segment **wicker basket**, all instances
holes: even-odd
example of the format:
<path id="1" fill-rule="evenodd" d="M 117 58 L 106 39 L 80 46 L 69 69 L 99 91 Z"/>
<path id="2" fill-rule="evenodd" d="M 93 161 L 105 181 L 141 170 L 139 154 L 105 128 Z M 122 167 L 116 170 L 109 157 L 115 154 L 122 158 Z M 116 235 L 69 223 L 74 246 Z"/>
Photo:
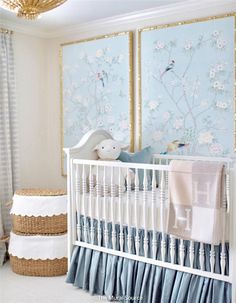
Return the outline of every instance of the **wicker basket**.
<path id="1" fill-rule="evenodd" d="M 63 214 L 50 216 L 24 216 L 12 214 L 13 232 L 17 233 L 30 234 L 52 234 L 65 233 L 67 230 L 67 215 Z M 59 196 L 67 194 L 64 190 L 31 189 L 22 189 L 15 192 L 16 195 L 27 196 Z"/>
<path id="2" fill-rule="evenodd" d="M 13 232 L 17 233 L 30 234 L 54 234 L 63 233 L 67 231 L 67 215 L 61 214 L 63 215 L 54 216 L 56 215 L 49 217 L 50 216 L 43 217 L 39 216 L 39 217 L 28 216 L 12 215 L 13 228 Z"/>
<path id="3" fill-rule="evenodd" d="M 46 276 L 44 277 L 54 276 L 65 275 L 67 271 L 67 258 L 56 259 L 50 260 L 49 259 L 45 260 L 38 259 L 38 260 L 19 258 L 15 256 L 10 255 L 10 261 L 11 267 L 13 271 L 14 272 L 21 275 L 34 276 Z"/>

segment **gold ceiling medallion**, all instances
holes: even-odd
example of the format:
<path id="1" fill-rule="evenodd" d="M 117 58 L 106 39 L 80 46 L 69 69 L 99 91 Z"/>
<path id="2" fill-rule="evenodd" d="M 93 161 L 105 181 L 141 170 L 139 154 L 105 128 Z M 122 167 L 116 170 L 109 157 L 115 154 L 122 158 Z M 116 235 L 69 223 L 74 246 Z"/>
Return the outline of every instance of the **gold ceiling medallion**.
<path id="1" fill-rule="evenodd" d="M 0 0 L 0 6 L 2 7 L 10 10 L 16 12 L 17 16 L 20 17 L 31 20 L 37 19 L 40 15 L 40 14 L 53 9 L 61 5 L 68 0 Z"/>

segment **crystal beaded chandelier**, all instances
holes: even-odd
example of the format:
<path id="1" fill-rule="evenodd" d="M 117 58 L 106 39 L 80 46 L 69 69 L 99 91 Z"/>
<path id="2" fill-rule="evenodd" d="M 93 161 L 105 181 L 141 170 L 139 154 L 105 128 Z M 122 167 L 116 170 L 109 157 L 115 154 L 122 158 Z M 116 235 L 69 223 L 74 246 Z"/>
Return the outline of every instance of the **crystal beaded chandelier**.
<path id="1" fill-rule="evenodd" d="M 61 5 L 68 0 L 0 0 L 0 6 L 16 12 L 17 16 L 20 17 L 27 19 L 33 20 L 38 18 L 40 14 L 53 9 Z"/>

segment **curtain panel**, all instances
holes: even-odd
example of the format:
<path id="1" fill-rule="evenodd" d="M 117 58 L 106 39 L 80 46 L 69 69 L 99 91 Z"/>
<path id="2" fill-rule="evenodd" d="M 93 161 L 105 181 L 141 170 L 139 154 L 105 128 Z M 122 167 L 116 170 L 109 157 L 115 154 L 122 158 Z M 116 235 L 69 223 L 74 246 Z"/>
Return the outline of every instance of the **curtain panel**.
<path id="1" fill-rule="evenodd" d="M 18 147 L 17 124 L 17 113 L 16 106 L 15 85 L 14 62 L 12 35 L 10 31 L 1 29 L 0 32 L 0 266 L 3 264 L 6 252 L 6 244 L 4 240 L 9 233 L 11 228 L 10 213 L 9 215 L 10 202 L 13 194 L 18 184 Z"/>

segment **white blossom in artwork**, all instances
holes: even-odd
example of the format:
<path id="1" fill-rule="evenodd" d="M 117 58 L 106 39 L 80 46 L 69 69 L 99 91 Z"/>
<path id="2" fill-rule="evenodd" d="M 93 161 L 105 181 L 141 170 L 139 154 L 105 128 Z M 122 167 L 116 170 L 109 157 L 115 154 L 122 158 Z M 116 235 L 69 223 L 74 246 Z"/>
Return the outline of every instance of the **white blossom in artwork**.
<path id="1" fill-rule="evenodd" d="M 154 131 L 152 135 L 153 140 L 155 141 L 159 141 L 163 138 L 164 134 L 165 133 L 159 130 L 156 131 Z"/>
<path id="2" fill-rule="evenodd" d="M 177 130 L 181 129 L 183 126 L 183 121 L 184 123 L 183 119 L 176 119 L 173 125 L 173 127 Z"/>
<path id="3" fill-rule="evenodd" d="M 210 79 L 214 79 L 216 75 L 216 73 L 215 69 L 211 69 L 209 73 L 209 77 Z"/>
<path id="4" fill-rule="evenodd" d="M 228 107 L 228 103 L 223 101 L 217 101 L 216 103 L 216 107 L 220 109 L 227 109 Z"/>
<path id="5" fill-rule="evenodd" d="M 164 122 L 166 122 L 170 119 L 171 115 L 170 112 L 167 111 L 163 113 L 163 118 Z"/>
<path id="6" fill-rule="evenodd" d="M 216 68 L 217 68 L 217 71 L 223 71 L 224 69 L 224 65 L 221 63 L 219 63 Z"/>
<path id="7" fill-rule="evenodd" d="M 193 47 L 193 45 L 191 41 L 186 41 L 184 47 L 185 50 L 188 51 L 192 49 Z"/>
<path id="8" fill-rule="evenodd" d="M 211 144 L 213 141 L 214 137 L 210 131 L 205 131 L 207 132 L 201 132 L 199 135 L 198 140 L 199 144 Z"/>
<path id="9" fill-rule="evenodd" d="M 122 62 L 124 59 L 124 55 L 122 54 L 121 53 L 118 57 L 118 62 L 121 63 L 122 63 Z"/>
<path id="10" fill-rule="evenodd" d="M 104 124 L 105 123 L 101 120 L 98 120 L 97 125 L 98 127 L 102 127 Z"/>
<path id="11" fill-rule="evenodd" d="M 227 45 L 226 40 L 221 39 L 217 39 L 216 44 L 218 49 L 223 49 L 226 45 L 226 43 Z"/>
<path id="12" fill-rule="evenodd" d="M 88 132 L 89 131 L 89 127 L 88 126 L 84 126 L 82 129 L 82 133 L 84 134 Z"/>
<path id="13" fill-rule="evenodd" d="M 212 155 L 218 155 L 222 154 L 223 150 L 223 146 L 219 143 L 214 143 L 209 146 L 209 150 Z"/>
<path id="14" fill-rule="evenodd" d="M 156 48 L 158 50 L 160 50 L 164 48 L 165 46 L 164 42 L 161 41 L 157 41 L 155 49 Z"/>
<path id="15" fill-rule="evenodd" d="M 119 127 L 124 130 L 127 129 L 128 129 L 129 125 L 127 120 L 123 120 L 119 122 Z"/>
<path id="16" fill-rule="evenodd" d="M 214 30 L 212 34 L 213 37 L 217 38 L 219 35 L 220 34 L 218 30 Z"/>
<path id="17" fill-rule="evenodd" d="M 150 100 L 152 101 L 149 101 L 148 106 L 150 110 L 154 110 L 159 106 L 159 102 L 154 100 Z"/>
<path id="18" fill-rule="evenodd" d="M 218 88 L 220 91 L 223 91 L 225 87 L 221 82 Z"/>
<path id="19" fill-rule="evenodd" d="M 214 89 L 219 89 L 219 88 L 221 85 L 222 84 L 218 81 L 214 81 L 213 86 Z"/>
<path id="20" fill-rule="evenodd" d="M 98 49 L 96 52 L 96 57 L 98 58 L 102 57 L 104 53 L 102 49 Z"/>
<path id="21" fill-rule="evenodd" d="M 111 103 L 106 103 L 104 107 L 105 112 L 109 113 L 110 112 L 112 111 L 112 107 Z"/>
<path id="22" fill-rule="evenodd" d="M 106 57 L 105 61 L 110 64 L 112 63 L 112 57 Z"/>

